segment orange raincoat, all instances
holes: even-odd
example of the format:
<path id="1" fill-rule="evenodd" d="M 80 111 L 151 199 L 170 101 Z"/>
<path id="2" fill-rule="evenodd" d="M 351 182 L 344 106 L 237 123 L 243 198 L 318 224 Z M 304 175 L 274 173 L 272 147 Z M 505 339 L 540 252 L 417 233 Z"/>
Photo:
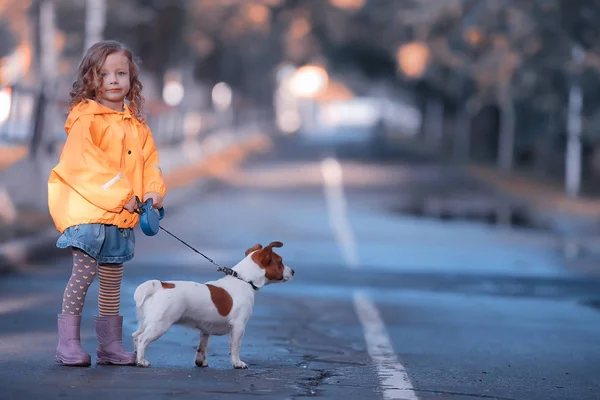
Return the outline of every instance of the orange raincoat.
<path id="1" fill-rule="evenodd" d="M 122 207 L 136 194 L 141 200 L 147 192 L 156 192 L 164 197 L 166 190 L 159 164 L 159 158 L 150 129 L 147 125 L 139 122 L 126 106 L 124 112 L 117 112 L 92 100 L 74 106 L 65 122 L 65 131 L 68 135 L 58 164 L 50 173 L 48 184 L 48 200 L 49 210 L 57 229 L 61 233 L 70 226 L 88 223 L 97 223 L 115 225 L 121 228 L 133 228 L 139 221 L 138 215 L 130 213 Z"/>

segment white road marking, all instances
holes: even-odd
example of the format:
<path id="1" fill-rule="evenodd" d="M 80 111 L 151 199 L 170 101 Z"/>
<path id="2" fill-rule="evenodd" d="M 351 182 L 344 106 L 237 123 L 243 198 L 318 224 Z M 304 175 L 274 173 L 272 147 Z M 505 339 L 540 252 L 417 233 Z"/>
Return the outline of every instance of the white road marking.
<path id="1" fill-rule="evenodd" d="M 404 367 L 400 362 L 390 342 L 389 336 L 380 315 L 379 311 L 367 295 L 359 291 L 355 291 L 354 296 L 354 304 L 356 312 L 362 325 L 369 354 L 376 366 L 381 384 L 384 399 L 391 399 L 414 400 L 418 399 Z"/>
<path id="2" fill-rule="evenodd" d="M 384 399 L 405 400 L 419 400 L 404 367 L 399 361 L 393 348 L 388 334 L 378 309 L 365 293 L 360 291 L 355 291 L 353 296 L 355 310 L 362 325 L 368 352 L 376 367 Z M 360 265 L 356 241 L 347 217 L 347 205 L 343 189 L 343 174 L 341 166 L 335 158 L 327 158 L 322 161 L 321 169 L 324 181 L 324 190 L 330 217 L 330 222 L 343 255 L 349 268 L 356 269 Z"/>
<path id="3" fill-rule="evenodd" d="M 330 222 L 335 234 L 343 255 L 348 266 L 353 269 L 359 268 L 359 259 L 356 242 L 347 217 L 347 212 L 346 201 L 343 190 L 343 176 L 341 167 L 338 161 L 332 158 L 323 159 L 321 166 L 322 173 L 324 180 L 324 188 L 329 212 Z"/>

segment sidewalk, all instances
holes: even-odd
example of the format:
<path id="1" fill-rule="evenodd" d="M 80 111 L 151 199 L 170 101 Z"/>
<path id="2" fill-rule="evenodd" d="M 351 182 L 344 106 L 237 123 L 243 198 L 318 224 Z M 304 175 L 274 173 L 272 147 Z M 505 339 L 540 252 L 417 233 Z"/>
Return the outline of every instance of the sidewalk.
<path id="1" fill-rule="evenodd" d="M 475 178 L 489 185 L 495 190 L 513 199 L 522 201 L 530 206 L 530 210 L 533 218 L 554 230 L 565 235 L 584 236 L 592 235 L 600 237 L 600 199 L 586 198 L 573 199 L 568 197 L 560 185 L 541 182 L 518 175 L 504 176 L 494 168 L 475 165 L 468 165 L 465 170 Z"/>
<path id="2" fill-rule="evenodd" d="M 552 230 L 562 235 L 583 237 L 596 236 L 600 237 L 600 198 L 585 198 L 571 199 L 566 196 L 562 185 L 539 181 L 521 174 L 515 173 L 505 176 L 492 166 L 486 166 L 473 163 L 461 164 L 452 160 L 452 156 L 447 154 L 440 154 L 433 150 L 427 148 L 424 144 L 412 139 L 398 140 L 395 146 L 429 159 L 447 163 L 457 168 L 467 176 L 471 177 L 489 188 L 501 197 L 510 199 L 517 203 L 527 205 L 534 223 Z"/>
<path id="3" fill-rule="evenodd" d="M 195 140 L 182 143 L 174 147 L 160 148 L 161 166 L 170 197 L 179 189 L 220 174 L 239 163 L 250 154 L 265 151 L 272 144 L 268 135 L 255 129 L 249 129 L 234 133 L 223 131 L 216 132 L 207 137 L 201 142 Z M 65 251 L 56 248 L 55 243 L 59 235 L 55 228 L 48 212 L 44 209 L 27 205 L 20 206 L 16 205 L 15 210 L 17 223 L 10 224 L 0 218 L 0 274 L 18 271 L 18 266 L 42 258 L 61 254 Z M 34 188 L 29 192 L 42 189 Z"/>

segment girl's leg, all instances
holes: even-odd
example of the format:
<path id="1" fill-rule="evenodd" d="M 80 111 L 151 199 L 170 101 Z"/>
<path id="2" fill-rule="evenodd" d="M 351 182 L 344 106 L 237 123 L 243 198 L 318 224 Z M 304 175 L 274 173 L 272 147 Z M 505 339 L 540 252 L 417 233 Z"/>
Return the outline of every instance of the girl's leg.
<path id="1" fill-rule="evenodd" d="M 98 270 L 99 282 L 99 297 L 98 301 L 99 315 L 102 316 L 118 316 L 120 308 L 120 297 L 121 285 L 123 274 L 123 264 L 119 264 L 115 265 L 100 265 Z"/>
<path id="2" fill-rule="evenodd" d="M 97 265 L 96 260 L 81 250 L 73 247 L 73 261 L 72 274 L 67 284 L 63 295 L 62 308 L 62 312 L 58 316 L 58 326 L 59 340 L 56 353 L 56 361 L 62 364 L 70 366 L 89 366 L 91 363 L 91 357 L 82 347 L 80 341 L 80 336 L 81 316 L 87 292 L 95 277 L 97 272 Z"/>
<path id="3" fill-rule="evenodd" d="M 81 250 L 73 247 L 73 263 L 72 274 L 67 284 L 63 295 L 62 310 L 62 314 L 75 315 L 81 315 L 83 308 L 87 292 L 95 277 L 97 272 L 97 265 L 96 260 Z"/>
<path id="4" fill-rule="evenodd" d="M 123 317 L 119 315 L 121 282 L 123 274 L 123 264 L 116 265 L 99 265 L 98 271 L 98 275 L 100 287 L 99 292 L 99 315 L 95 317 L 96 330 L 99 344 L 97 351 L 97 363 L 101 364 L 136 365 L 136 357 L 135 353 L 128 352 L 124 349 L 122 341 L 122 329 Z"/>

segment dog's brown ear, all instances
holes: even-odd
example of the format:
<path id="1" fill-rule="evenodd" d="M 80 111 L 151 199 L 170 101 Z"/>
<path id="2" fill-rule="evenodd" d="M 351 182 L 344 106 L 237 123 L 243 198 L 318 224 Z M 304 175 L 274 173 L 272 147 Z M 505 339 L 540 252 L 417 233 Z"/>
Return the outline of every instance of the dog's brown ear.
<path id="1" fill-rule="evenodd" d="M 255 254 L 258 257 L 253 258 L 261 268 L 265 268 L 269 266 L 271 264 L 273 255 L 273 251 L 271 247 L 267 246 Z"/>
<path id="2" fill-rule="evenodd" d="M 255 244 L 254 246 L 246 250 L 245 253 L 246 256 L 251 253 L 257 250 L 263 249 L 261 244 Z"/>
<path id="3" fill-rule="evenodd" d="M 282 247 L 283 243 L 276 241 L 271 243 L 263 248 L 259 245 L 255 245 L 252 249 L 249 249 L 246 254 L 247 256 L 250 251 L 257 250 L 261 250 L 253 255 L 253 259 L 261 268 L 265 268 L 270 265 L 273 259 L 273 247 Z"/>
<path id="4" fill-rule="evenodd" d="M 264 268 L 271 264 L 273 257 L 273 247 L 282 247 L 283 243 L 275 241 L 264 247 L 261 251 L 257 253 L 259 255 L 255 261 Z"/>

